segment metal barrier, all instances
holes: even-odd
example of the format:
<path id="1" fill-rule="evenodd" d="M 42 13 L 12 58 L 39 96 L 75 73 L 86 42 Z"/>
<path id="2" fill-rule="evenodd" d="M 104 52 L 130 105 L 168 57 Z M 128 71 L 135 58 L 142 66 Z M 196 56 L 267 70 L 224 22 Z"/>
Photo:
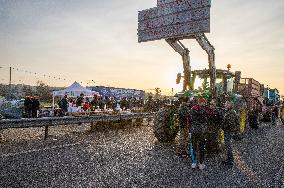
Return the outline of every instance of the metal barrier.
<path id="1" fill-rule="evenodd" d="M 155 114 L 156 113 L 132 113 L 130 114 L 126 114 L 104 115 L 85 116 L 75 117 L 51 117 L 45 118 L 23 119 L 12 119 L 0 120 L 0 130 L 6 129 L 17 128 L 30 128 L 41 127 L 45 127 L 45 139 L 47 138 L 48 134 L 48 126 L 67 125 L 81 124 L 88 123 L 93 124 L 97 122 L 109 122 L 123 120 L 138 119 L 149 118 L 153 118 Z"/>

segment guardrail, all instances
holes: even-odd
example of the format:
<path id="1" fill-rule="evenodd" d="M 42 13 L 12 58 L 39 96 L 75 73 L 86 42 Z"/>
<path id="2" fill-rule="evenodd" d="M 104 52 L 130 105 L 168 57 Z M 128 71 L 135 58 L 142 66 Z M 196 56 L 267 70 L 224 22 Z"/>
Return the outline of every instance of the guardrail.
<path id="1" fill-rule="evenodd" d="M 88 123 L 92 124 L 92 125 L 97 122 L 109 122 L 123 120 L 137 119 L 150 118 L 154 117 L 155 113 L 133 113 L 129 114 L 125 114 L 103 115 L 86 116 L 74 117 L 50 117 L 44 118 L 22 119 L 10 119 L 0 120 L 0 130 L 6 129 L 17 128 L 30 128 L 41 127 L 45 127 L 45 140 L 48 136 L 48 127 L 51 126 L 66 125 L 70 125 Z"/>

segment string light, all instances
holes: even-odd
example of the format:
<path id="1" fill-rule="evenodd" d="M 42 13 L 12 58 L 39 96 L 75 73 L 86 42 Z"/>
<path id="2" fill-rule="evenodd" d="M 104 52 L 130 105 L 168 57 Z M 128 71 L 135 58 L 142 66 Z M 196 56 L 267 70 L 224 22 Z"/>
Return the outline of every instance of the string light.
<path id="1" fill-rule="evenodd" d="M 45 80 L 48 79 L 57 80 L 61 81 L 62 80 L 71 82 L 75 80 L 72 80 L 60 77 L 54 76 L 49 75 L 45 73 L 43 74 L 39 73 L 26 70 L 14 67 L 11 67 L 12 68 L 13 71 L 19 72 L 32 76 L 34 75 L 37 82 L 42 80 L 40 78 L 40 77 L 45 78 L 43 81 L 47 83 L 53 82 L 49 80 L 50 81 Z M 9 69 L 10 67 L 3 67 L 1 65 L 1 68 L 7 69 L 5 68 Z M 20 80 L 18 81 L 16 82 L 22 82 L 24 85 L 24 80 Z M 84 84 L 82 83 L 84 82 L 85 84 L 85 81 L 78 81 L 78 83 Z M 1 81 L 5 81 L 5 79 L 1 79 Z M 89 82 L 87 81 L 86 81 L 88 86 Z M 93 79 L 92 82 L 94 82 Z"/>
<path id="2" fill-rule="evenodd" d="M 11 68 L 12 70 L 17 72 L 24 73 L 28 75 L 33 75 L 37 76 L 35 77 L 38 82 L 40 79 L 40 77 L 45 78 L 51 79 L 58 80 L 70 81 L 71 83 L 71 80 L 64 78 L 56 76 L 46 75 L 48 74 L 42 74 L 35 72 L 30 71 L 21 69 L 20 68 L 12 67 Z M 5 68 L 9 69 L 11 67 L 2 67 L 1 65 L 1 69 L 2 68 L 6 69 Z M 0 79 L 3 81 L 4 81 L 4 79 Z M 49 82 L 51 81 L 43 80 Z"/>

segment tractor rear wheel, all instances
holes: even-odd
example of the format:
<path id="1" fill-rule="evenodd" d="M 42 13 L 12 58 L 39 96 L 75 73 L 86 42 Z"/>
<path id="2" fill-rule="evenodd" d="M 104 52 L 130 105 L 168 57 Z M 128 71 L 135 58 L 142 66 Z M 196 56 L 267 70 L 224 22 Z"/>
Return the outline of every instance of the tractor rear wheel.
<path id="1" fill-rule="evenodd" d="M 169 107 L 165 107 L 158 111 L 156 115 L 154 120 L 153 129 L 155 136 L 158 140 L 159 142 L 164 143 L 170 142 L 174 141 L 177 135 L 179 129 L 178 122 L 178 117 L 175 113 L 175 111 L 173 108 Z"/>

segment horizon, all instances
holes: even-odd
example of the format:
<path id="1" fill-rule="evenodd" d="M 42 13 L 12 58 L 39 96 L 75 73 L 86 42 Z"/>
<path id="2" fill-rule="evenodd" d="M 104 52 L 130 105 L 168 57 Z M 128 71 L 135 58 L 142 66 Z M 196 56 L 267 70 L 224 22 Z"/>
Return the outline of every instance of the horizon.
<path id="1" fill-rule="evenodd" d="M 47 0 L 38 2 L 33 0 L 11 1 L 0 0 L 0 40 L 4 42 L 0 43 L 0 56 L 1 60 L 0 69 L 0 83 L 9 83 L 9 72 L 8 67 L 15 67 L 12 71 L 12 83 L 17 84 L 25 83 L 29 85 L 35 84 L 39 79 L 50 86 L 66 87 L 77 81 L 86 87 L 90 84 L 103 85 L 113 87 L 141 89 L 146 91 L 158 87 L 167 95 L 173 87 L 175 92 L 181 91 L 182 86 L 176 86 L 175 81 L 177 73 L 182 72 L 182 60 L 179 54 L 172 49 L 163 40 L 139 44 L 137 39 L 138 11 L 155 6 L 156 1 L 152 0 L 124 1 L 111 0 L 106 2 L 101 0 L 63 1 Z M 221 69 L 226 69 L 227 64 L 231 64 L 233 71 L 242 71 L 242 77 L 253 78 L 266 86 L 278 89 L 282 95 L 284 91 L 283 81 L 284 69 L 284 40 L 281 34 L 284 32 L 284 24 L 281 19 L 284 15 L 284 2 L 274 0 L 270 2 L 253 0 L 248 2 L 243 0 L 232 0 L 228 2 L 216 0 L 212 2 L 211 15 L 211 33 L 206 34 L 216 49 L 216 68 Z M 207 55 L 199 46 L 195 40 L 185 40 L 184 42 L 190 51 L 192 69 L 203 69 L 207 67 Z"/>

